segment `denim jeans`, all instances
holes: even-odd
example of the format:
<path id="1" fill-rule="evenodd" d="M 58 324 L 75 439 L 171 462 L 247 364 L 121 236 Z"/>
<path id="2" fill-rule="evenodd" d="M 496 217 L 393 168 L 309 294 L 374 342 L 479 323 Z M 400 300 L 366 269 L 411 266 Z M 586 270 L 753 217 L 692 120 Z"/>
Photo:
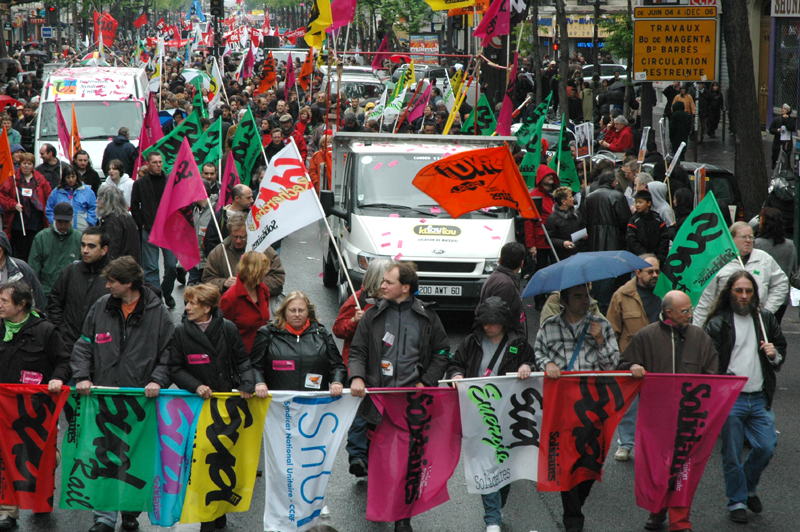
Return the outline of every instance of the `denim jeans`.
<path id="1" fill-rule="evenodd" d="M 196 266 L 189 270 L 189 274 L 188 285 L 193 285 L 202 283 L 202 277 L 204 269 L 200 268 Z"/>
<path id="2" fill-rule="evenodd" d="M 618 441 L 619 447 L 632 451 L 634 447 L 635 437 L 636 421 L 638 410 L 638 394 L 631 404 L 618 425 Z"/>
<path id="3" fill-rule="evenodd" d="M 348 432 L 347 439 L 346 450 L 349 456 L 349 461 L 352 462 L 359 459 L 368 464 L 369 446 L 369 439 L 367 433 L 367 421 L 361 416 L 357 414 L 354 419 Z"/>
<path id="4" fill-rule="evenodd" d="M 767 396 L 762 392 L 740 393 L 721 431 L 721 437 L 723 461 L 723 470 L 727 496 L 729 500 L 727 508 L 731 511 L 746 507 L 748 496 L 755 495 L 758 482 L 762 473 L 766 468 L 773 454 L 777 441 L 773 411 L 767 409 Z M 746 436 L 753 449 L 742 464 L 743 441 Z"/>
<path id="5" fill-rule="evenodd" d="M 486 526 L 494 525 L 501 526 L 502 522 L 501 509 L 505 506 L 510 490 L 510 484 L 505 486 L 496 492 L 482 495 L 481 496 L 484 508 L 484 519 Z"/>
<path id="6" fill-rule="evenodd" d="M 164 297 L 171 296 L 177 276 L 176 269 L 177 261 L 172 251 L 154 245 L 149 243 L 149 231 L 142 229 L 142 262 L 144 273 L 144 280 L 145 284 L 149 284 L 160 288 Z M 159 281 L 159 250 L 163 256 L 164 268 L 164 274 L 163 281 Z"/>
<path id="7" fill-rule="evenodd" d="M 116 524 L 118 511 L 94 511 L 93 514 L 95 522 L 101 522 L 113 528 Z M 140 512 L 121 512 L 126 515 L 131 515 L 134 517 L 138 517 L 140 514 Z"/>

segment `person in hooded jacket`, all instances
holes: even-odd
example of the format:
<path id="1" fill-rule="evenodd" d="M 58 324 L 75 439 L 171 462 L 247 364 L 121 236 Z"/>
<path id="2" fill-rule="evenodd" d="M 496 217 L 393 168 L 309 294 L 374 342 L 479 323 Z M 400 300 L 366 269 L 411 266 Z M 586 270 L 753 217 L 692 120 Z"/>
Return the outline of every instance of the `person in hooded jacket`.
<path id="1" fill-rule="evenodd" d="M 124 171 L 122 172 L 132 176 L 136 159 L 138 155 L 138 149 L 129 141 L 129 129 L 126 127 L 120 127 L 118 134 L 106 147 L 104 151 L 101 166 L 104 173 L 108 176 L 109 172 L 109 166 L 113 160 L 121 161 L 124 165 Z"/>
<path id="2" fill-rule="evenodd" d="M 673 205 L 675 216 L 675 223 L 671 226 L 668 227 L 668 235 L 670 239 L 674 241 L 677 233 L 694 208 L 694 197 L 691 191 L 687 189 L 681 189 L 673 194 Z"/>
<path id="3" fill-rule="evenodd" d="M 275 319 L 258 330 L 251 352 L 251 359 L 256 382 L 256 396 L 265 398 L 269 390 L 286 390 L 305 391 L 330 390 L 332 397 L 341 395 L 347 376 L 347 370 L 332 334 L 318 321 L 314 306 L 303 292 L 295 291 L 288 294 L 276 312 Z"/>
<path id="4" fill-rule="evenodd" d="M 665 263 L 666 257 L 669 250 L 669 239 L 666 228 L 666 224 L 652 208 L 652 195 L 646 190 L 635 192 L 634 201 L 636 211 L 630 219 L 627 228 L 626 234 L 627 250 L 638 256 L 648 253 L 654 254 L 660 263 Z"/>
<path id="5" fill-rule="evenodd" d="M 519 379 L 529 379 L 534 363 L 534 351 L 524 336 L 518 335 L 514 329 L 516 318 L 512 313 L 508 305 L 499 297 L 489 297 L 476 308 L 473 332 L 467 336 L 457 349 L 446 370 L 446 378 L 455 380 L 503 375 L 516 372 Z M 484 510 L 484 518 L 487 532 L 500 532 L 501 520 L 501 510 L 505 505 L 510 489 L 510 484 L 496 492 L 482 495 Z"/>
<path id="6" fill-rule="evenodd" d="M 672 210 L 669 203 L 669 197 L 668 199 L 669 190 L 667 185 L 661 182 L 654 181 L 647 184 L 646 188 L 650 193 L 652 197 L 652 208 L 662 219 L 666 223 L 667 227 L 671 226 L 674 222 Z"/>
<path id="7" fill-rule="evenodd" d="M 108 163 L 108 168 L 106 172 L 106 179 L 100 190 L 106 186 L 118 188 L 122 191 L 129 210 L 130 207 L 132 190 L 134 181 L 126 172 L 124 163 L 118 159 L 114 159 Z"/>
<path id="8" fill-rule="evenodd" d="M 51 289 L 63 268 L 76 261 L 80 255 L 80 247 L 81 232 L 73 228 L 73 211 L 70 204 L 63 202 L 55 206 L 54 213 L 54 224 L 46 230 L 39 232 L 34 239 L 28 263 L 41 282 L 46 299 L 48 297 Z"/>
<path id="9" fill-rule="evenodd" d="M 586 246 L 585 237 L 577 242 L 572 241 L 572 234 L 586 228 L 582 213 L 574 207 L 574 198 L 572 190 L 568 187 L 558 187 L 553 194 L 556 205 L 545 225 L 551 240 L 560 260 L 565 259 L 577 253 L 585 250 Z"/>
<path id="10" fill-rule="evenodd" d="M 673 111 L 669 121 L 669 138 L 673 153 L 677 151 L 681 143 L 686 143 L 688 148 L 689 137 L 693 128 L 693 116 L 685 110 L 685 105 L 683 101 L 677 100 L 672 105 Z M 685 158 L 686 148 L 684 148 L 680 158 L 682 162 Z"/>
<path id="11" fill-rule="evenodd" d="M 541 198 L 541 209 L 538 205 L 541 221 L 526 220 L 524 224 L 525 232 L 525 245 L 528 250 L 530 262 L 536 262 L 536 271 L 556 262 L 545 235 L 545 226 L 548 218 L 552 212 L 555 204 L 552 193 L 557 188 L 561 186 L 557 173 L 546 165 L 542 164 L 537 170 L 536 187 L 530 193 L 532 198 Z M 544 299 L 537 295 L 537 307 L 541 309 Z"/>
<path id="12" fill-rule="evenodd" d="M 96 206 L 96 196 L 90 187 L 86 186 L 72 170 L 64 170 L 59 187 L 54 190 L 48 199 L 46 209 L 46 215 L 50 224 L 54 224 L 54 209 L 57 204 L 64 202 L 70 204 L 73 209 L 73 226 L 80 231 L 97 223 Z"/>
<path id="13" fill-rule="evenodd" d="M 97 199 L 97 213 L 99 220 L 99 225 L 109 236 L 111 241 L 108 249 L 109 261 L 122 256 L 131 256 L 138 264 L 142 265 L 139 231 L 133 218 L 128 212 L 123 191 L 116 187 L 103 185 L 100 190 Z"/>
<path id="14" fill-rule="evenodd" d="M 34 308 L 44 310 L 46 306 L 46 299 L 41 285 L 33 269 L 24 260 L 16 258 L 12 258 L 12 250 L 10 242 L 6 234 L 0 231 L 0 285 L 11 282 L 20 281 L 24 282 L 30 286 L 33 293 L 33 304 Z"/>

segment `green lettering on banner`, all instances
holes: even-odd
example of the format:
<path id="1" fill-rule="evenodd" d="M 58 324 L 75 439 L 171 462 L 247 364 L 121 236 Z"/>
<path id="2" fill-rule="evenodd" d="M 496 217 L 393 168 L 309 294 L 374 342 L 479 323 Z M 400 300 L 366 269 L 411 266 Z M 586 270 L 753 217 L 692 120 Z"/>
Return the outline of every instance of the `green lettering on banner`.
<path id="1" fill-rule="evenodd" d="M 92 390 L 92 395 L 84 396 L 73 392 L 65 408 L 69 424 L 62 446 L 63 457 L 60 508 L 103 511 L 152 511 L 157 429 L 156 400 L 145 398 L 143 389 L 122 389 L 118 390 Z"/>
<path id="2" fill-rule="evenodd" d="M 495 116 L 489 104 L 485 94 L 481 94 L 478 104 L 476 112 L 470 114 L 464 122 L 461 129 L 462 134 L 474 134 L 474 122 L 473 115 L 477 116 L 479 134 L 483 136 L 491 136 L 495 131 L 497 124 Z"/>
<path id="3" fill-rule="evenodd" d="M 193 110 L 198 110 L 203 118 L 208 118 L 208 114 L 205 106 L 202 94 L 203 83 L 202 82 L 202 77 L 200 75 L 193 79 L 193 81 L 197 81 L 195 85 L 195 95 L 193 100 L 192 105 Z"/>
<path id="4" fill-rule="evenodd" d="M 479 386 L 470 386 L 468 394 L 471 401 L 476 405 L 483 422 L 488 428 L 488 437 L 480 440 L 495 449 L 495 458 L 500 465 L 510 457 L 508 446 L 503 444 L 502 429 L 495 410 L 490 401 L 497 400 L 502 398 L 502 394 L 498 388 L 493 384 L 489 383 L 482 388 Z"/>
<path id="5" fill-rule="evenodd" d="M 252 111 L 248 108 L 245 115 L 240 121 L 233 137 L 231 151 L 233 154 L 240 180 L 242 184 L 249 185 L 252 171 L 258 157 L 261 153 L 261 140 Z"/>
<path id="6" fill-rule="evenodd" d="M 147 154 L 158 151 L 162 155 L 163 161 L 163 171 L 166 175 L 170 174 L 172 167 L 180 149 L 184 136 L 189 142 L 190 146 L 193 146 L 203 133 L 200 123 L 199 110 L 194 110 L 185 120 L 157 143 L 146 150 L 142 154 L 146 161 Z"/>
<path id="7" fill-rule="evenodd" d="M 218 119 L 210 126 L 192 146 L 192 151 L 198 166 L 202 171 L 202 165 L 206 163 L 211 163 L 216 166 L 222 155 L 222 120 Z"/>
<path id="8" fill-rule="evenodd" d="M 661 275 L 653 293 L 662 298 L 669 290 L 681 290 L 689 296 L 693 305 L 697 304 L 705 288 L 722 267 L 739 255 L 730 232 L 726 226 L 713 192 L 708 192 L 705 197 L 684 222 L 677 234 L 667 257 L 661 267 Z"/>
<path id="9" fill-rule="evenodd" d="M 565 113 L 562 119 L 558 145 L 555 150 L 555 155 L 548 165 L 551 169 L 555 170 L 558 174 L 560 185 L 570 187 L 574 194 L 579 192 L 581 184 L 580 179 L 577 173 L 569 144 L 569 140 L 565 133 L 567 118 Z"/>

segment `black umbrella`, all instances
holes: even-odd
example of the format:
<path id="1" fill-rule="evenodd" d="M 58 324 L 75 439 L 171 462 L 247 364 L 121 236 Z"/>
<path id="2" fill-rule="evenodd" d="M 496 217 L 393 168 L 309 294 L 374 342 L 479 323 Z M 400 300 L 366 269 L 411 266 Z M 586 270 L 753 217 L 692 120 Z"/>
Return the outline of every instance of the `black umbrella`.
<path id="1" fill-rule="evenodd" d="M 22 55 L 33 56 L 40 56 L 44 57 L 48 56 L 48 53 L 44 51 L 40 50 L 30 50 L 32 51 L 27 51 L 22 53 Z"/>
<path id="2" fill-rule="evenodd" d="M 627 82 L 621 80 L 614 83 L 610 86 L 608 88 L 609 91 L 614 90 L 624 89 L 627 85 Z"/>
<path id="3" fill-rule="evenodd" d="M 10 57 L 4 57 L 0 58 L 0 63 L 5 63 L 15 65 L 17 64 L 16 60 Z"/>

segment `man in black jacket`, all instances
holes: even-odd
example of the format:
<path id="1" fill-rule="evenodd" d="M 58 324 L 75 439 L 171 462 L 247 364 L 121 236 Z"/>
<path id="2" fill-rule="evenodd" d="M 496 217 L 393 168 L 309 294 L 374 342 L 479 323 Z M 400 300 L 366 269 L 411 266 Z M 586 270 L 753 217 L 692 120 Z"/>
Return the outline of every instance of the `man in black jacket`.
<path id="1" fill-rule="evenodd" d="M 108 262 L 107 254 L 110 242 L 109 236 L 97 226 L 91 226 L 84 230 L 81 239 L 81 260 L 70 264 L 62 270 L 50 292 L 47 307 L 47 319 L 56 326 L 65 344 L 71 349 L 80 336 L 83 323 L 92 305 L 101 297 L 109 293 L 105 279 L 100 275 Z"/>
<path id="2" fill-rule="evenodd" d="M 118 134 L 105 148 L 101 165 L 103 172 L 108 175 L 109 164 L 114 160 L 119 160 L 125 165 L 125 171 L 129 176 L 133 177 L 133 170 L 138 151 L 136 147 L 129 141 L 129 129 L 126 127 L 122 127 L 118 130 Z"/>
<path id="3" fill-rule="evenodd" d="M 748 380 L 730 412 L 721 432 L 724 477 L 730 517 L 733 522 L 744 524 L 748 522 L 747 509 L 759 514 L 764 508 L 756 492 L 758 482 L 773 455 L 777 440 L 772 403 L 776 388 L 776 373 L 784 363 L 787 352 L 787 342 L 773 313 L 760 308 L 760 300 L 755 279 L 748 271 L 738 271 L 731 275 L 718 297 L 705 325 L 705 331 L 711 338 L 719 356 L 719 374 L 745 376 Z M 742 456 L 745 434 L 752 448 L 742 464 Z"/>
<path id="4" fill-rule="evenodd" d="M 96 196 L 99 190 L 101 184 L 99 176 L 92 166 L 88 153 L 84 150 L 80 150 L 75 153 L 73 161 L 73 168 L 75 172 L 79 177 L 82 182 L 91 187 Z"/>
<path id="5" fill-rule="evenodd" d="M 502 247 L 498 266 L 483 285 L 480 296 L 479 306 L 485 302 L 489 297 L 499 297 L 507 304 L 513 317 L 515 318 L 511 327 L 515 332 L 523 338 L 527 338 L 527 321 L 521 297 L 518 274 L 524 264 L 526 251 L 524 246 L 517 242 L 509 242 Z"/>
<path id="6" fill-rule="evenodd" d="M 166 185 L 167 177 L 163 171 L 163 160 L 161 154 L 157 152 L 150 152 L 147 157 L 147 173 L 140 179 L 134 182 L 131 195 L 131 214 L 141 232 L 142 252 L 142 264 L 145 274 L 145 283 L 154 286 L 160 286 L 164 301 L 169 308 L 175 308 L 175 302 L 172 293 L 177 275 L 176 269 L 177 261 L 173 252 L 165 248 L 161 248 L 150 243 L 149 238 L 164 191 Z M 159 280 L 159 250 L 163 256 L 164 268 L 163 282 Z"/>
<path id="7" fill-rule="evenodd" d="M 437 314 L 427 308 L 413 295 L 417 292 L 419 283 L 415 264 L 411 262 L 396 262 L 388 268 L 381 286 L 382 300 L 366 311 L 358 325 L 349 353 L 350 387 L 352 395 L 366 397 L 366 387 L 437 387 L 439 379 L 443 378 L 449 359 L 449 340 Z M 359 414 L 373 427 L 380 422 L 380 415 L 368 395 L 359 408 Z M 351 458 L 350 472 L 357 476 L 365 471 L 367 465 L 364 461 Z M 409 518 L 395 522 L 395 532 L 412 532 Z"/>
<path id="8" fill-rule="evenodd" d="M 45 177 L 50 184 L 53 191 L 60 185 L 62 176 L 66 168 L 70 168 L 68 164 L 58 159 L 56 149 L 52 144 L 46 143 L 41 145 L 39 152 L 42 163 L 34 169 L 39 172 Z"/>
<path id="9" fill-rule="evenodd" d="M 23 115 L 14 127 L 20 134 L 21 138 L 20 143 L 28 153 L 33 153 L 36 122 L 36 117 L 34 109 L 32 105 L 29 103 L 23 107 Z"/>

